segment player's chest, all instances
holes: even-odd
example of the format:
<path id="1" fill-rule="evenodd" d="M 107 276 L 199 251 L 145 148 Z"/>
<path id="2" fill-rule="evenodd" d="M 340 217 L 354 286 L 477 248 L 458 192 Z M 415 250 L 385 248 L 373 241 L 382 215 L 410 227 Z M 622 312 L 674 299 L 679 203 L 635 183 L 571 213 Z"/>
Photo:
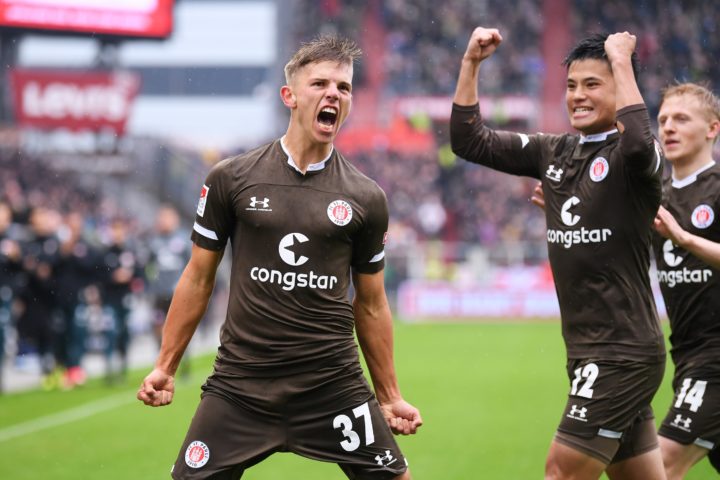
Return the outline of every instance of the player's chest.
<path id="1" fill-rule="evenodd" d="M 238 227 L 246 231 L 250 230 L 260 234 L 292 231 L 308 235 L 326 237 L 349 236 L 358 228 L 363 212 L 355 200 L 349 196 L 335 192 L 300 186 L 257 184 L 248 187 L 239 193 L 234 200 L 235 215 L 239 223 Z"/>
<path id="2" fill-rule="evenodd" d="M 622 173 L 618 165 L 613 165 L 607 156 L 600 153 L 587 158 L 569 158 L 565 161 L 559 160 L 549 162 L 545 169 L 543 181 L 543 190 L 545 197 L 549 223 L 560 223 L 570 227 L 572 222 L 571 218 L 576 218 L 580 213 L 584 218 L 597 217 L 611 217 L 614 209 L 621 208 L 625 192 L 621 181 Z"/>
<path id="3" fill-rule="evenodd" d="M 717 195 L 717 191 L 709 186 L 700 183 L 680 189 L 672 188 L 666 189 L 663 203 L 682 228 L 694 234 L 716 241 L 720 240 L 720 224 Z"/>

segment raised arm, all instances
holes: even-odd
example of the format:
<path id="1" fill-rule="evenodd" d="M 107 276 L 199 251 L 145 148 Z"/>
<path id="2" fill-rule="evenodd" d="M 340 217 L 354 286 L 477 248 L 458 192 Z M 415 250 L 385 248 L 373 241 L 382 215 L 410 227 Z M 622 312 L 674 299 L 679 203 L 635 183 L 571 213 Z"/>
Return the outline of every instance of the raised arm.
<path id="1" fill-rule="evenodd" d="M 372 381 L 376 396 L 386 419 L 393 432 L 397 434 L 414 434 L 423 423 L 419 411 L 403 399 L 400 392 L 395 371 L 393 355 L 393 339 L 392 318 L 384 287 L 384 272 L 380 272 L 372 274 L 353 273 L 353 281 L 356 293 L 353 303 L 357 335 Z"/>
<path id="2" fill-rule="evenodd" d="M 644 103 L 643 99 L 638 87 L 633 70 L 631 58 L 635 48 L 636 42 L 636 37 L 627 32 L 610 34 L 605 42 L 605 50 L 612 69 L 614 79 L 616 88 L 616 110 L 620 110 L 625 107 Z"/>
<path id="3" fill-rule="evenodd" d="M 145 379 L 137 395 L 138 399 L 151 406 L 163 406 L 171 403 L 174 392 L 174 376 L 183 354 L 207 308 L 214 285 L 217 268 L 224 251 L 212 251 L 193 245 L 191 257 L 177 284 L 163 330 L 161 347 L 154 369 Z"/>
<path id="4" fill-rule="evenodd" d="M 502 37 L 497 29 L 491 29 L 480 27 L 476 27 L 471 36 L 465 53 L 462 59 L 454 100 L 455 104 L 463 106 L 470 106 L 478 103 L 478 83 L 480 62 L 492 55 L 502 41 Z"/>
<path id="5" fill-rule="evenodd" d="M 453 152 L 465 160 L 511 174 L 539 178 L 538 166 L 540 145 L 536 140 L 535 136 L 495 130 L 486 126 L 479 111 L 478 85 L 480 62 L 492 55 L 502 41 L 502 37 L 497 29 L 487 29 L 479 26 L 473 31 L 462 59 L 450 120 L 450 139 Z"/>
<path id="6" fill-rule="evenodd" d="M 714 268 L 720 269 L 720 244 L 686 231 L 680 226 L 670 212 L 661 206 L 657 214 L 654 224 L 655 228 L 661 236 L 670 240 L 676 245 L 684 249 Z"/>
<path id="7" fill-rule="evenodd" d="M 620 147 L 624 157 L 629 160 L 628 165 L 632 171 L 639 173 L 642 177 L 653 178 L 658 182 L 663 163 L 663 159 L 660 147 L 652 133 L 649 116 L 637 84 L 632 65 L 632 57 L 636 43 L 636 37 L 627 32 L 610 34 L 605 41 L 605 51 L 612 70 L 616 93 L 616 107 L 618 128 L 621 133 Z"/>

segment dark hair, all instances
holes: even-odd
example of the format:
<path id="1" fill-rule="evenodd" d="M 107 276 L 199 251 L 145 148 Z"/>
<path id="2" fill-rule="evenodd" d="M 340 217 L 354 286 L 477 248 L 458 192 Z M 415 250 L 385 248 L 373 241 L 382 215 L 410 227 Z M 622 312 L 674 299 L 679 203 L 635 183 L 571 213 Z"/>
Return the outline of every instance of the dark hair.
<path id="1" fill-rule="evenodd" d="M 582 60 L 593 59 L 605 61 L 611 67 L 606 53 L 604 44 L 609 35 L 605 33 L 595 33 L 579 41 L 564 59 L 562 64 L 569 69 L 573 62 Z M 633 52 L 631 56 L 631 63 L 633 72 L 636 80 L 638 79 L 639 65 L 636 52 Z"/>
<path id="2" fill-rule="evenodd" d="M 327 61 L 333 61 L 342 64 L 351 64 L 360 58 L 362 52 L 355 42 L 349 39 L 332 35 L 321 35 L 308 42 L 303 43 L 284 68 L 285 76 L 288 84 L 296 72 L 307 64 Z"/>

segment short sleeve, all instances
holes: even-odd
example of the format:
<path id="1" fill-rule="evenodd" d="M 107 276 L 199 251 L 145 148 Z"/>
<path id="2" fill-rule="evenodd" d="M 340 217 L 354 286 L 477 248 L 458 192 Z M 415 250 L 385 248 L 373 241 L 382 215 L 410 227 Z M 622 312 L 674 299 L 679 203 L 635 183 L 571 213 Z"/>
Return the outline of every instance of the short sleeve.
<path id="1" fill-rule="evenodd" d="M 377 186 L 367 205 L 367 212 L 361 228 L 356 234 L 353 240 L 353 250 L 352 267 L 355 272 L 369 274 L 377 273 L 385 268 L 385 253 L 384 249 L 388 230 L 388 206 L 385 193 Z"/>
<path id="2" fill-rule="evenodd" d="M 212 168 L 201 188 L 191 239 L 198 246 L 210 250 L 218 251 L 224 249 L 234 223 L 234 216 L 228 188 L 229 187 L 225 171 L 227 165 L 224 161 Z"/>

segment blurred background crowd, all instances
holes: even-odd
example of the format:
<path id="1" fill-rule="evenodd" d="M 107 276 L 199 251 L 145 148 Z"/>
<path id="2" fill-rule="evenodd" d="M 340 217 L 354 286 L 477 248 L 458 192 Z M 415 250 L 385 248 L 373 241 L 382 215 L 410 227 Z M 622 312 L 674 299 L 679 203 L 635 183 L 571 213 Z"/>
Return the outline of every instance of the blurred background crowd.
<path id="1" fill-rule="evenodd" d="M 158 336 L 173 288 L 190 252 L 190 228 L 202 179 L 214 162 L 280 136 L 286 118 L 277 97 L 285 54 L 318 33 L 339 33 L 356 39 L 365 51 L 362 63 L 356 69 L 354 110 L 337 147 L 387 192 L 391 217 L 387 280 L 391 295 L 408 278 L 481 277 L 485 265 L 545 265 L 545 218 L 529 201 L 534 181 L 516 179 L 470 165 L 454 156 L 448 146 L 448 118 L 459 62 L 472 29 L 477 25 L 500 27 L 505 42 L 481 72 L 482 108 L 491 125 L 526 132 L 566 130 L 563 105 L 564 69 L 559 63 L 572 42 L 590 32 L 627 30 L 637 35 L 641 67 L 640 86 L 652 116 L 656 115 L 660 90 L 675 80 L 704 82 L 713 88 L 718 77 L 720 8 L 711 2 L 683 0 L 523 0 L 510 6 L 502 0 L 319 0 L 232 2 L 175 1 L 176 30 L 168 41 L 183 42 L 183 31 L 203 20 L 196 10 L 223 12 L 235 29 L 231 8 L 255 8 L 251 22 L 270 10 L 275 56 L 257 58 L 259 24 L 244 42 L 198 46 L 198 57 L 168 65 L 138 60 L 142 55 L 123 57 L 120 43 L 82 39 L 92 45 L 91 69 L 104 65 L 136 73 L 143 82 L 129 133 L 108 148 L 71 153 L 34 127 L 27 129 L 7 113 L 0 124 L 0 348 L 6 368 L 22 369 L 29 358 L 35 358 L 47 388 L 71 388 L 84 382 L 83 357 L 90 352 L 105 359 L 108 382 L 122 377 L 133 335 Z M 64 63 L 40 56 L 32 60 L 32 40 L 43 32 L 0 28 L 0 45 L 19 68 L 62 68 Z M 200 119 L 196 101 L 219 101 L 220 109 L 238 110 L 227 98 L 257 101 L 243 124 L 214 115 Z M 189 141 L 195 131 L 222 127 L 239 134 L 221 143 Z M 253 57 L 249 61 L 205 63 L 206 52 L 216 49 Z M 151 100 L 162 98 L 183 106 L 180 112 L 166 109 L 159 118 L 150 116 Z M 175 125 L 175 135 L 150 130 L 187 116 L 188 134 Z M 222 30 L 222 20 L 202 30 L 212 39 L 212 29 Z M 263 133 L 252 133 L 252 125 L 272 124 Z M 68 55 L 67 64 L 76 72 L 80 67 Z M 470 261 L 471 273 L 459 266 Z M 161 48 L 156 40 L 145 49 Z"/>

